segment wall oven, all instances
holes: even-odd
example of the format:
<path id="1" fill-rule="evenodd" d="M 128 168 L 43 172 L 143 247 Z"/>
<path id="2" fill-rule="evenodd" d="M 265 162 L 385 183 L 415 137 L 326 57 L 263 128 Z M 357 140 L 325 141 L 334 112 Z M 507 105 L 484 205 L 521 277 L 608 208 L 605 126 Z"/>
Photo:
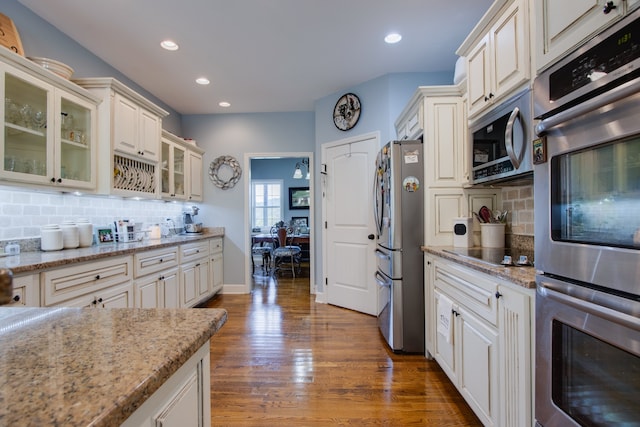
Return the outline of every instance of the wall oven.
<path id="1" fill-rule="evenodd" d="M 570 426 L 640 425 L 640 407 L 636 402 L 640 389 L 640 10 L 617 23 L 539 75 L 534 83 L 534 115 L 539 121 L 535 128 L 538 139 L 534 144 L 535 249 L 537 274 L 536 315 L 536 380 L 535 415 L 537 423 L 545 427 Z"/>

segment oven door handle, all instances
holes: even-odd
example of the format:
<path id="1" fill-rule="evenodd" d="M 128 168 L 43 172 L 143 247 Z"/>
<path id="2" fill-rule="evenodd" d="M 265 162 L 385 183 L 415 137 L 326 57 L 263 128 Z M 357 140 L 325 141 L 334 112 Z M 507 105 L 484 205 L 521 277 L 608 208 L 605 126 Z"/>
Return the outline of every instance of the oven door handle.
<path id="1" fill-rule="evenodd" d="M 640 303 L 593 290 L 546 277 L 537 280 L 539 294 L 575 308 L 579 310 L 610 321 L 630 328 L 636 330 L 638 329 L 638 319 Z"/>
<path id="2" fill-rule="evenodd" d="M 513 134 L 514 136 L 513 127 L 515 123 L 519 118 L 520 114 L 520 109 L 517 107 L 515 107 L 510 116 L 508 120 L 507 125 L 505 131 L 505 147 L 509 158 L 516 171 L 519 167 L 521 162 L 522 155 L 524 151 L 524 146 L 522 152 L 517 154 L 515 153 L 514 149 Z"/>
<path id="3" fill-rule="evenodd" d="M 617 87 L 597 97 L 558 113 L 539 122 L 535 127 L 536 136 L 542 136 L 553 127 L 580 116 L 632 95 L 640 90 L 640 77 Z"/>

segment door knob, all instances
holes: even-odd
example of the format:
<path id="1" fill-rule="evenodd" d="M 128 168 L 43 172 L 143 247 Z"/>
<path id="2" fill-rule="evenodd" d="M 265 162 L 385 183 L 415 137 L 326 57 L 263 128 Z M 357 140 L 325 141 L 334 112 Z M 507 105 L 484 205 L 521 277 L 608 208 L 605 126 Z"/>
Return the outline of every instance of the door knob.
<path id="1" fill-rule="evenodd" d="M 366 237 L 370 240 L 374 240 L 375 239 L 375 235 L 374 234 L 370 234 Z"/>

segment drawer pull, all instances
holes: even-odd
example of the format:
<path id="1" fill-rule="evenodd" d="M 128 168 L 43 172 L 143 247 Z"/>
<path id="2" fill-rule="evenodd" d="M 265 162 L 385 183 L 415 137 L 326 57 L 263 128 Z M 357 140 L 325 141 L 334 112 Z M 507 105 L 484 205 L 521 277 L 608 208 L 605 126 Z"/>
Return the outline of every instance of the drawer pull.
<path id="1" fill-rule="evenodd" d="M 100 280 L 101 276 L 100 278 L 100 275 L 96 275 L 95 278 L 95 280 Z"/>
<path id="2" fill-rule="evenodd" d="M 94 297 L 94 300 L 92 302 L 93 305 L 97 305 L 97 301 Z"/>
<path id="3" fill-rule="evenodd" d="M 16 295 L 13 297 L 13 301 L 15 302 L 19 302 L 21 298 L 20 299 L 20 295 Z"/>
<path id="4" fill-rule="evenodd" d="M 162 263 L 163 261 L 162 257 L 161 259 L 160 257 L 159 262 Z"/>
<path id="5" fill-rule="evenodd" d="M 496 299 L 498 299 L 503 296 L 502 295 L 499 291 L 496 291 L 495 295 Z"/>
<path id="6" fill-rule="evenodd" d="M 101 299 L 100 297 L 98 300 L 99 303 L 102 303 L 103 301 L 102 297 Z"/>

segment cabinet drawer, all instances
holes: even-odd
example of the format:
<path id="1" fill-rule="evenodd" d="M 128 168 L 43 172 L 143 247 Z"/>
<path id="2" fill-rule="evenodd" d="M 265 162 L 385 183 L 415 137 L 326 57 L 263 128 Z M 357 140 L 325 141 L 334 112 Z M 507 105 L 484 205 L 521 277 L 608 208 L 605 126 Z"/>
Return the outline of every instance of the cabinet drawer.
<path id="1" fill-rule="evenodd" d="M 178 264 L 178 246 L 166 248 L 142 252 L 134 254 L 134 271 L 135 277 L 140 277 L 166 269 L 177 266 Z"/>
<path id="2" fill-rule="evenodd" d="M 209 242 L 205 240 L 206 241 L 202 241 L 186 244 L 180 245 L 180 260 L 181 264 L 199 259 L 205 257 L 209 257 Z"/>
<path id="3" fill-rule="evenodd" d="M 132 280 L 132 262 L 131 257 L 118 257 L 118 258 L 92 262 L 70 267 L 43 272 L 41 278 L 43 293 L 42 306 L 49 306 L 89 293 L 93 293 L 105 288 Z"/>
<path id="4" fill-rule="evenodd" d="M 211 254 L 222 253 L 223 251 L 223 238 L 221 237 L 218 237 L 210 239 L 210 252 Z"/>
<path id="5" fill-rule="evenodd" d="M 451 296 L 456 301 L 482 318 L 494 325 L 497 325 L 497 300 L 495 296 L 498 289 L 498 283 L 483 275 L 477 272 L 473 272 L 449 263 L 437 261 L 435 264 L 435 287 L 440 289 L 445 293 Z"/>
<path id="6" fill-rule="evenodd" d="M 13 282 L 13 289 L 11 306 L 22 307 L 26 306 L 29 307 L 38 307 L 40 304 L 39 281 L 39 274 L 29 274 L 29 275 L 14 277 Z"/>

